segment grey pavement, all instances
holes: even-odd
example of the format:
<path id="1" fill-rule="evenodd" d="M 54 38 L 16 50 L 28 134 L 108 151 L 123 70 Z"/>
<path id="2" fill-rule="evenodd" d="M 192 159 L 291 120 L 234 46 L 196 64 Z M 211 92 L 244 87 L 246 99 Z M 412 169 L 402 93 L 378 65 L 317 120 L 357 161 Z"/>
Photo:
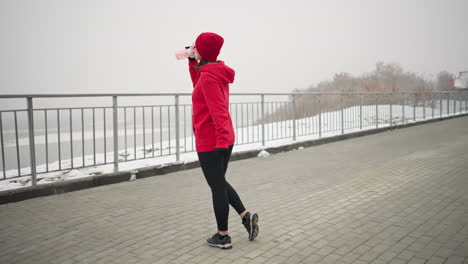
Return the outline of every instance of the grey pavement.
<path id="1" fill-rule="evenodd" d="M 433 263 L 468 264 L 468 116 L 433 123 L 272 155 L 266 158 L 256 158 L 231 162 L 227 174 L 228 181 L 234 186 L 248 209 L 259 213 L 260 234 L 254 242 L 248 241 L 247 234 L 234 210 L 230 211 L 230 231 L 233 242 L 233 250 L 211 248 L 205 244 L 205 239 L 216 231 L 210 192 L 200 168 L 154 177 L 13 203 L 0 205 L 0 263 L 205 263 L 412 263 Z"/>

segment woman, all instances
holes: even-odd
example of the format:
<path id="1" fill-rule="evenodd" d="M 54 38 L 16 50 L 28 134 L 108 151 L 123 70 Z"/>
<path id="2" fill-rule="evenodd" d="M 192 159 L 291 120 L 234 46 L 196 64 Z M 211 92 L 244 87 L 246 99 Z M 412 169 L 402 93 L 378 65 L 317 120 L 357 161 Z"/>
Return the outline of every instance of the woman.
<path id="1" fill-rule="evenodd" d="M 213 236 L 207 239 L 208 245 L 225 249 L 232 248 L 231 238 L 228 233 L 228 226 L 229 204 L 236 210 L 249 234 L 249 240 L 253 240 L 258 234 L 258 215 L 249 213 L 245 208 L 234 188 L 226 181 L 225 176 L 235 140 L 235 136 L 231 118 L 229 112 L 229 83 L 233 83 L 235 71 L 217 59 L 224 41 L 222 37 L 214 33 L 202 33 L 197 38 L 193 47 L 194 58 L 189 58 L 189 69 L 194 88 L 192 95 L 193 112 L 192 121 L 196 144 L 196 149 L 201 167 L 204 175 L 212 193 L 213 204 L 218 230 Z"/>

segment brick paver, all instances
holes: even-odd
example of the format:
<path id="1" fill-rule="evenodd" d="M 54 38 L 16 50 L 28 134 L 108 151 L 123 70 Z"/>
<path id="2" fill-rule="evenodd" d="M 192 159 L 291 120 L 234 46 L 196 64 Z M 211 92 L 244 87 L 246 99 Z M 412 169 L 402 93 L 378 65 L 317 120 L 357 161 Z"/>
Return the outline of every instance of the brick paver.
<path id="1" fill-rule="evenodd" d="M 248 241 L 246 232 L 232 208 L 230 216 L 230 229 L 234 249 L 226 251 L 210 248 L 204 241 L 216 228 L 211 202 L 211 194 L 199 168 L 166 175 L 8 204 L 0 205 L 0 263 L 205 263 L 451 263 L 468 264 L 468 117 L 454 119 L 273 155 L 269 157 L 231 162 L 227 177 L 250 210 L 259 212 L 260 218 L 260 236 L 253 242 Z"/>

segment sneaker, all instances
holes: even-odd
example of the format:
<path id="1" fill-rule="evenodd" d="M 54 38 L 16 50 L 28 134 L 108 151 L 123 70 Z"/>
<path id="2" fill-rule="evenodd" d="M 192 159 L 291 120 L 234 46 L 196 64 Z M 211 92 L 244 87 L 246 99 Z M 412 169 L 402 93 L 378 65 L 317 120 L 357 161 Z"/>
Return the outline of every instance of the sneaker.
<path id="1" fill-rule="evenodd" d="M 219 233 L 215 233 L 213 236 L 207 239 L 207 243 L 211 246 L 213 247 L 217 247 L 223 249 L 231 249 L 232 247 L 231 238 L 228 234 L 226 237 L 222 238 L 220 238 Z"/>
<path id="2" fill-rule="evenodd" d="M 244 217 L 242 221 L 242 223 L 245 227 L 247 231 L 249 234 L 249 239 L 250 241 L 254 240 L 257 236 L 259 232 L 258 221 L 258 214 L 256 213 L 252 214 L 251 215 L 249 211 Z"/>

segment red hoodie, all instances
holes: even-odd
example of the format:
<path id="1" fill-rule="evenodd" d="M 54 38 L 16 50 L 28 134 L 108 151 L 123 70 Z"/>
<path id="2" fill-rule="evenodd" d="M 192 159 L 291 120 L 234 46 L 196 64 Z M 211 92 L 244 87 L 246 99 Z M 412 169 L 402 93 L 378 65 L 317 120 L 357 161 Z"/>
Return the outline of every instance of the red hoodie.
<path id="1" fill-rule="evenodd" d="M 193 114 L 192 116 L 193 130 L 195 135 L 196 149 L 197 152 L 203 152 L 212 151 L 216 148 L 227 148 L 235 143 L 235 135 L 231 118 L 229 112 L 229 83 L 233 83 L 235 74 L 234 70 L 227 66 L 221 60 L 217 63 L 204 65 L 198 71 L 193 67 L 197 65 L 197 61 L 189 61 L 189 69 L 194 88 L 192 95 Z"/>

